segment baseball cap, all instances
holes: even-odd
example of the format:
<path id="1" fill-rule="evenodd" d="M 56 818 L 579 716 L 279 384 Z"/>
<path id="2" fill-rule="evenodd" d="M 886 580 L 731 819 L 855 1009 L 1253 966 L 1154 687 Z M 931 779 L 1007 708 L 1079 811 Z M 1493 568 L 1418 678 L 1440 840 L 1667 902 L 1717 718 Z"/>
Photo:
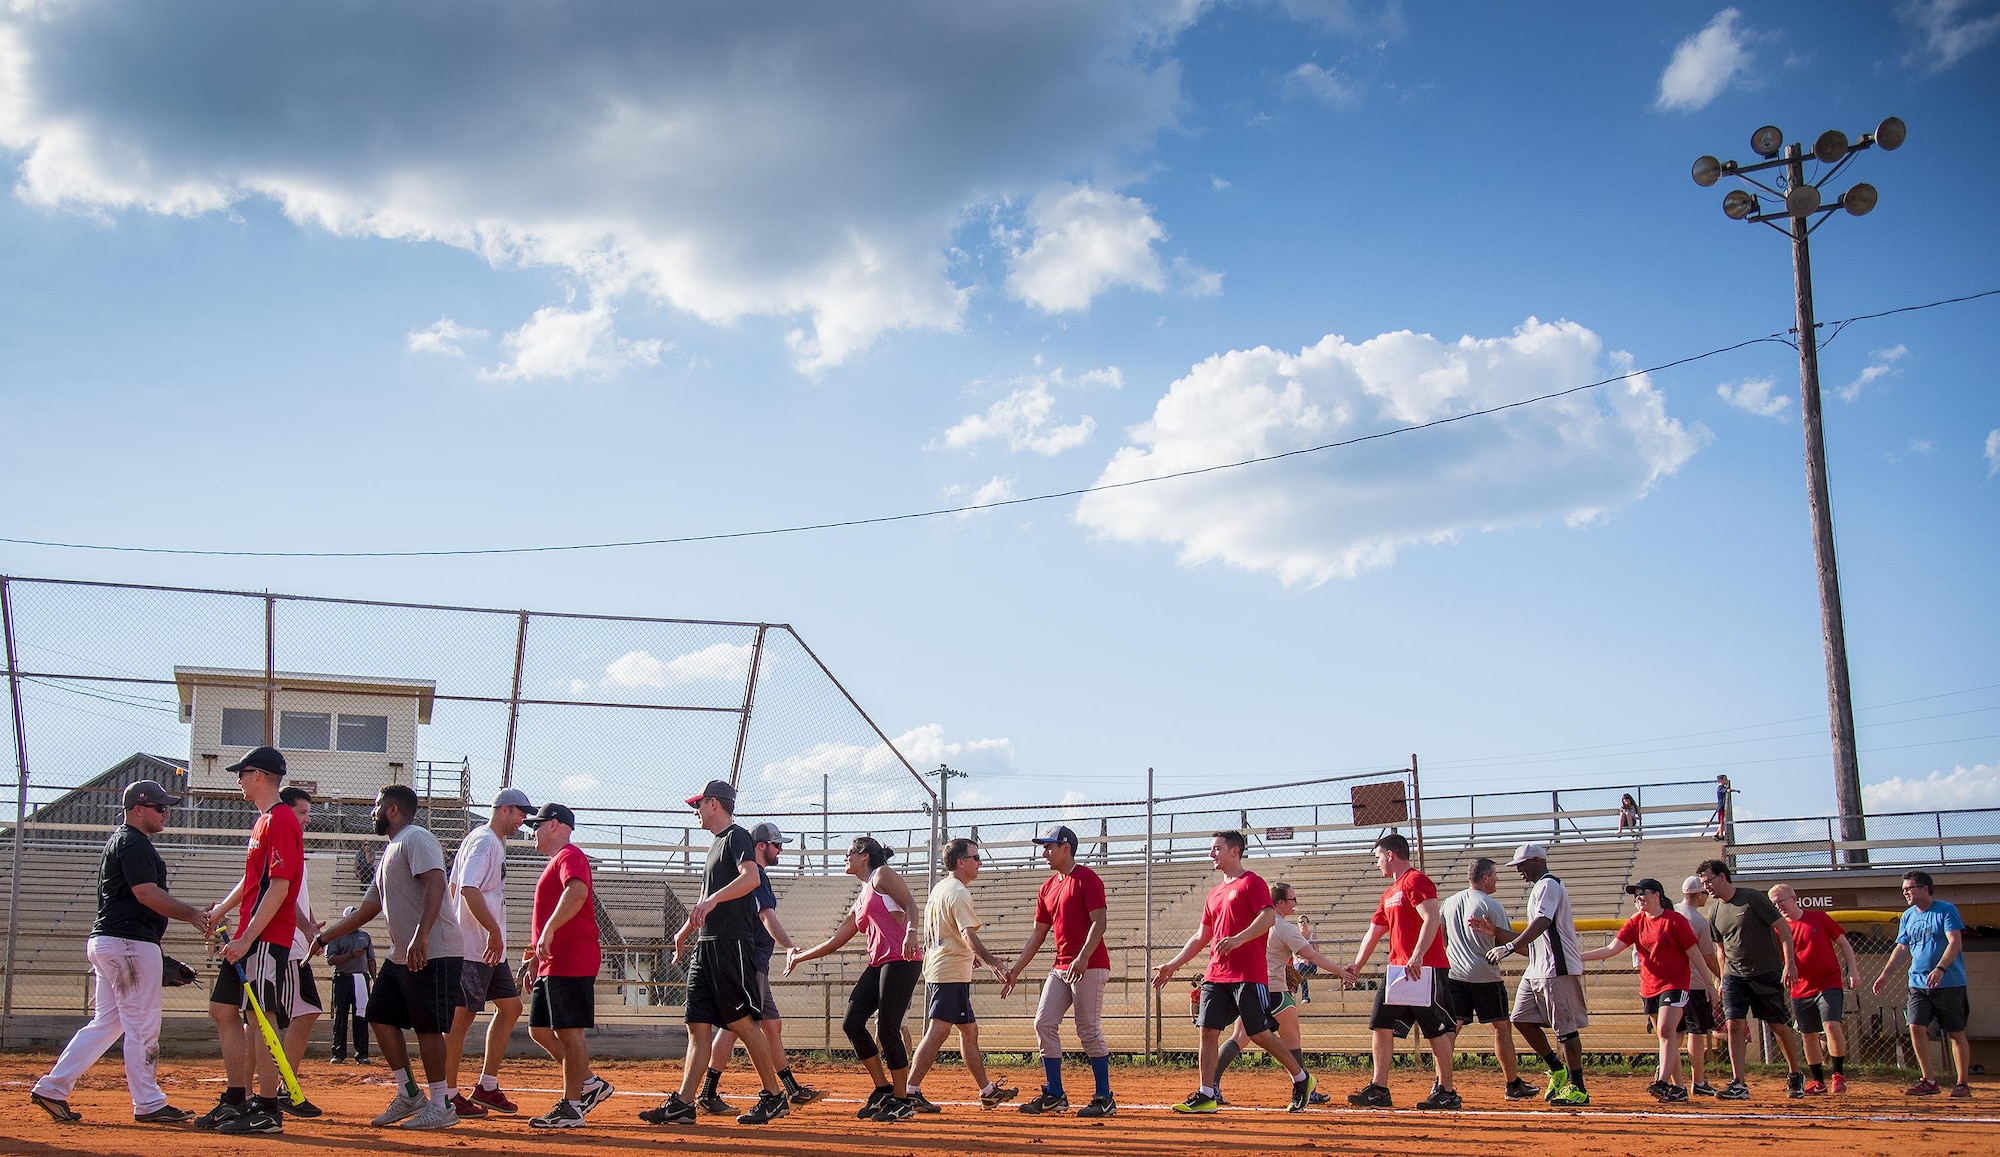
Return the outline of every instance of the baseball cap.
<path id="1" fill-rule="evenodd" d="M 162 785 L 153 780 L 142 780 L 131 783 L 123 791 L 123 805 L 127 809 L 142 805 L 171 806 L 179 803 L 180 799 L 168 793 Z"/>
<path id="2" fill-rule="evenodd" d="M 733 807 L 736 801 L 736 790 L 729 782 L 720 780 L 711 780 L 700 793 L 685 799 L 686 804 L 691 807 L 697 807 L 704 798 L 713 798 Z"/>
<path id="3" fill-rule="evenodd" d="M 1039 845 L 1065 844 L 1074 852 L 1078 846 L 1078 837 L 1069 827 L 1062 825 L 1054 825 L 1045 829 L 1040 836 L 1033 838 L 1032 842 Z"/>
<path id="4" fill-rule="evenodd" d="M 1689 875 L 1683 882 L 1682 891 L 1684 895 L 1689 894 L 1706 893 L 1706 886 L 1699 875 Z"/>
<path id="5" fill-rule="evenodd" d="M 501 790 L 493 799 L 492 806 L 496 808 L 503 806 L 513 806 L 530 812 L 534 807 L 529 796 L 523 790 L 513 787 L 509 787 Z"/>
<path id="6" fill-rule="evenodd" d="M 751 831 L 750 835 L 753 843 L 766 843 L 782 845 L 788 842 L 778 827 L 771 822 L 758 823 Z"/>
<path id="7" fill-rule="evenodd" d="M 574 814 L 568 807 L 554 802 L 548 802 L 541 807 L 537 814 L 524 820 L 525 827 L 536 828 L 547 821 L 559 822 L 573 829 L 577 826 Z"/>
<path id="8" fill-rule="evenodd" d="M 286 760 L 282 753 L 273 747 L 261 746 L 248 752 L 242 760 L 225 768 L 228 773 L 239 773 L 245 770 L 256 770 L 270 773 L 283 777 L 286 773 Z"/>
<path id="9" fill-rule="evenodd" d="M 1533 859 L 1547 859 L 1547 852 L 1543 846 L 1533 843 L 1528 843 L 1518 847 L 1508 862 L 1508 866 L 1516 866 Z"/>
<path id="10" fill-rule="evenodd" d="M 1651 892 L 1665 897 L 1664 887 L 1657 879 L 1649 878 L 1641 878 L 1640 880 L 1625 886 L 1624 891 L 1629 895 L 1636 895 L 1642 892 Z"/>

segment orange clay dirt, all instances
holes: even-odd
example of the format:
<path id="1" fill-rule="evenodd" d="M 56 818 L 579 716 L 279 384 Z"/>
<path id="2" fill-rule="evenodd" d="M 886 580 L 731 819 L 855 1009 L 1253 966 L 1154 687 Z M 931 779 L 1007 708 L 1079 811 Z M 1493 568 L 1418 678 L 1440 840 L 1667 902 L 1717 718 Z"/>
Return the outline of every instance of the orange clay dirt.
<path id="1" fill-rule="evenodd" d="M 0 1055 L 0 1153 L 70 1157 L 101 1154 L 218 1155 L 290 1148 L 359 1155 L 373 1151 L 436 1155 L 533 1152 L 567 1157 L 612 1152 L 918 1155 L 935 1153 L 1114 1156 L 1188 1151 L 1487 1154 L 1653 1154 L 1684 1146 L 1731 1153 L 1785 1141 L 1810 1144 L 1814 1153 L 1953 1154 L 1989 1149 L 2000 1122 L 2000 1083 L 1980 1083 L 1971 1100 L 1904 1097 L 1901 1082 L 1855 1079 L 1845 1096 L 1788 1100 L 1780 1077 L 1754 1078 L 1752 1101 L 1732 1104 L 1701 1099 L 1684 1112 L 1667 1114 L 1645 1093 L 1646 1077 L 1592 1077 L 1590 1108 L 1571 1111 L 1504 1101 L 1492 1070 L 1475 1071 L 1459 1083 L 1467 1111 L 1445 1114 L 1321 1107 L 1296 1116 L 1283 1111 L 1285 1081 L 1268 1068 L 1233 1073 L 1226 1092 L 1235 1104 L 1212 1117 L 1176 1115 L 1167 1107 L 1193 1090 L 1193 1075 L 1184 1069 L 1113 1068 L 1119 1115 L 1106 1121 L 1024 1116 L 1009 1105 L 982 1112 L 960 1065 L 939 1066 L 924 1088 L 944 1113 L 890 1125 L 855 1120 L 854 1112 L 871 1087 L 856 1065 L 800 1062 L 799 1078 L 830 1093 L 826 1098 L 764 1128 L 737 1126 L 731 1118 L 705 1117 L 699 1126 L 645 1126 L 634 1114 L 658 1103 L 679 1069 L 674 1062 L 608 1061 L 596 1070 L 619 1089 L 580 1130 L 533 1131 L 526 1121 L 554 1102 L 557 1072 L 545 1059 L 509 1058 L 502 1084 L 524 1111 L 514 1118 L 493 1116 L 436 1132 L 373 1128 L 367 1123 L 391 1098 L 384 1069 L 308 1061 L 299 1077 L 309 1098 L 326 1111 L 318 1120 L 287 1119 L 284 1136 L 225 1137 L 182 1126 L 136 1125 L 115 1054 L 95 1066 L 69 1101 L 85 1120 L 58 1125 L 29 1101 L 29 1086 L 54 1059 L 46 1054 Z M 220 1092 L 219 1061 L 190 1059 L 166 1061 L 160 1080 L 173 1104 L 203 1112 Z M 740 1059 L 724 1081 L 724 1096 L 743 1109 L 753 1100 L 754 1079 Z M 1409 1072 L 1392 1083 L 1396 1103 L 1406 1107 L 1426 1095 L 1428 1079 Z M 1088 1070 L 1076 1065 L 1064 1073 L 1074 1105 L 1084 1104 L 1091 1086 Z M 1322 1078 L 1337 1103 L 1363 1081 L 1350 1069 Z M 1033 1094 L 1039 1071 L 995 1068 L 994 1075 Z"/>

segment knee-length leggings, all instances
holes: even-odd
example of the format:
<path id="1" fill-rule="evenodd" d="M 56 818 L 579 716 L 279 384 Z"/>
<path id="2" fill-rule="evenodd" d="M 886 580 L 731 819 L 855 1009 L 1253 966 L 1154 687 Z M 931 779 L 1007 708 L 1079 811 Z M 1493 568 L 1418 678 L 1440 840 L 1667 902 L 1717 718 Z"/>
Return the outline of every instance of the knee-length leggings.
<path id="1" fill-rule="evenodd" d="M 901 1027 L 922 971 L 922 961 L 896 960 L 869 966 L 860 976 L 850 994 L 842 1027 L 861 1061 L 880 1055 L 887 1070 L 897 1071 L 908 1067 L 909 1057 L 902 1036 Z M 877 1018 L 876 1035 L 871 1036 L 868 1023 L 871 1017 Z"/>

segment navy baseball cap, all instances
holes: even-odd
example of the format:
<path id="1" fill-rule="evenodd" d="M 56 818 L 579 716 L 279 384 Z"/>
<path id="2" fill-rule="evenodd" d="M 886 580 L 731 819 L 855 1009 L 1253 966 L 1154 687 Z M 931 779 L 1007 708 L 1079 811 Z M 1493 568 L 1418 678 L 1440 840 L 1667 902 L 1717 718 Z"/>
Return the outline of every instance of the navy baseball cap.
<path id="1" fill-rule="evenodd" d="M 688 806 L 697 808 L 704 798 L 712 798 L 728 805 L 733 809 L 736 802 L 736 790 L 728 781 L 712 780 L 707 783 L 701 792 L 684 800 Z"/>
<path id="2" fill-rule="evenodd" d="M 1062 825 L 1053 825 L 1043 831 L 1041 835 L 1034 838 L 1031 842 L 1041 845 L 1065 844 L 1074 852 L 1078 846 L 1078 837 L 1069 827 Z"/>

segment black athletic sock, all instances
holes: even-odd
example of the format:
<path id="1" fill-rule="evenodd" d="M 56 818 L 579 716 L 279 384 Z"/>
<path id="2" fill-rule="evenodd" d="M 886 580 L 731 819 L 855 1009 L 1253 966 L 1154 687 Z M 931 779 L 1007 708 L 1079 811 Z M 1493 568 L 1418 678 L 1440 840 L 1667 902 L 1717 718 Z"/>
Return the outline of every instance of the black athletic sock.
<path id="1" fill-rule="evenodd" d="M 1551 1074 L 1559 1073 L 1566 1067 L 1557 1053 L 1552 1052 L 1542 1056 L 1547 1069 Z"/>
<path id="2" fill-rule="evenodd" d="M 717 1095 L 719 1090 L 719 1082 L 722 1075 L 719 1069 L 711 1067 L 706 1070 L 700 1093 L 704 1097 Z"/>
<path id="3" fill-rule="evenodd" d="M 1844 1073 L 1844 1065 L 1845 1057 L 1841 1055 L 1833 1055 L 1831 1059 L 1833 1073 L 1840 1074 Z"/>
<path id="4" fill-rule="evenodd" d="M 281 1112 L 280 1101 L 278 1097 L 271 1097 L 257 1096 L 251 1102 L 252 1107 L 257 1110 L 275 1116 Z"/>
<path id="5" fill-rule="evenodd" d="M 222 1096 L 221 1103 L 231 1105 L 243 1105 L 248 1101 L 247 1087 L 228 1087 Z"/>
<path id="6" fill-rule="evenodd" d="M 1823 1064 L 1814 1063 L 1809 1065 L 1812 1080 L 1820 1083 L 1824 1083 L 1825 1076 Z"/>
<path id="7" fill-rule="evenodd" d="M 1581 1068 L 1570 1068 L 1567 1070 L 1570 1083 L 1576 1088 L 1581 1089 L 1585 1089 L 1584 1073 Z"/>
<path id="8" fill-rule="evenodd" d="M 1214 1087 L 1219 1093 L 1224 1074 L 1228 1068 L 1241 1053 L 1240 1047 L 1233 1038 L 1222 1043 L 1219 1050 L 1217 1067 L 1214 1080 Z"/>
<path id="9" fill-rule="evenodd" d="M 788 1092 L 795 1092 L 799 1088 L 791 1068 L 787 1067 L 778 1072 L 782 1087 Z"/>

